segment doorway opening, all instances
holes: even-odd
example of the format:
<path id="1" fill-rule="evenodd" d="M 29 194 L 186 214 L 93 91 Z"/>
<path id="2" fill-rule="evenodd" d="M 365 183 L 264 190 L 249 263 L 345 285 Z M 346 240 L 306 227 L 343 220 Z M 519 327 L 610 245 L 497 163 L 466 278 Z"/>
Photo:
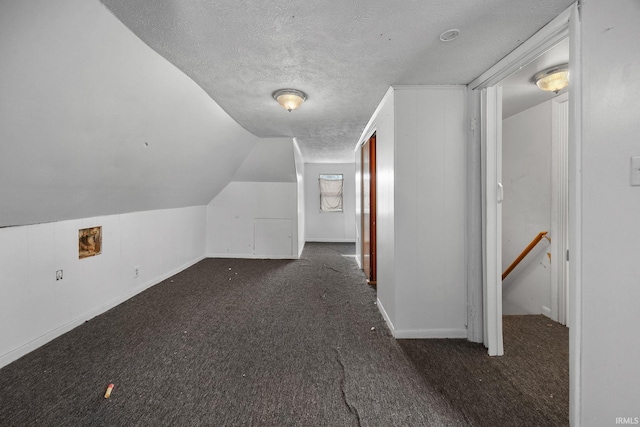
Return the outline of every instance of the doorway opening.
<path id="1" fill-rule="evenodd" d="M 567 260 L 568 236 L 568 89 L 561 94 L 540 92 L 530 80 L 535 71 L 549 61 L 568 62 L 568 33 L 519 67 L 518 70 L 480 90 L 483 156 L 483 231 L 485 268 L 484 273 L 484 340 L 490 355 L 499 356 L 504 354 L 502 320 L 503 314 L 517 315 L 540 314 L 565 324 L 568 304 L 568 269 Z M 523 261 L 505 278 L 505 268 L 515 259 Z M 522 87 L 532 91 L 530 96 L 522 96 Z M 527 86 L 509 84 L 529 80 Z M 545 238 L 531 241 L 536 236 Z M 524 248 L 533 250 L 527 254 Z"/>
<path id="2" fill-rule="evenodd" d="M 375 133 L 363 143 L 361 151 L 362 160 L 361 161 L 362 169 L 361 173 L 362 179 L 361 199 L 362 225 L 362 249 L 363 269 L 369 285 L 377 286 L 377 231 L 376 227 L 377 215 L 377 211 L 376 207 L 377 203 L 376 164 L 376 135 Z"/>
<path id="3" fill-rule="evenodd" d="M 545 54 L 568 39 L 572 56 L 576 54 L 579 37 L 575 37 L 579 23 L 576 4 L 564 12 L 497 64 L 468 85 L 471 123 L 470 140 L 480 148 L 479 159 L 470 156 L 469 169 L 477 171 L 480 182 L 476 187 L 482 196 L 478 203 L 470 207 L 469 218 L 481 216 L 477 225 L 470 221 L 470 230 L 476 229 L 482 250 L 482 258 L 479 262 L 482 266 L 481 283 L 469 281 L 469 295 L 481 295 L 481 307 L 471 307 L 469 311 L 469 329 L 475 333 L 470 339 L 483 341 L 491 356 L 503 355 L 502 319 L 503 297 L 502 275 L 503 271 L 502 228 L 503 202 L 505 195 L 502 158 L 503 108 L 503 83 L 529 65 L 544 58 Z M 537 230 L 523 242 L 517 252 L 522 250 L 533 237 L 540 232 L 549 230 Z M 556 314 L 561 312 L 560 308 L 552 309 L 550 302 L 539 305 L 546 307 L 546 314 L 552 311 Z M 576 70 L 579 64 L 576 60 L 576 64 L 569 64 L 571 69 Z M 529 88 L 542 94 L 531 82 Z M 559 308 L 564 305 L 557 305 L 559 299 L 554 297 L 553 301 Z M 552 252 L 543 248 L 542 256 Z M 550 237 L 554 243 L 563 240 Z M 473 265 L 468 272 L 473 274 Z M 472 188 L 476 183 L 470 182 Z M 551 265 L 561 265 L 557 262 Z"/>
<path id="4" fill-rule="evenodd" d="M 578 166 L 580 139 L 580 78 L 580 19 L 577 3 L 570 7 L 502 60 L 469 84 L 470 141 L 479 148 L 479 156 L 473 157 L 474 151 L 470 151 L 469 168 L 481 182 L 474 188 L 478 188 L 482 199 L 469 207 L 469 218 L 481 216 L 477 223 L 469 222 L 471 231 L 477 230 L 478 237 L 472 236 L 470 247 L 477 243 L 482 247 L 482 258 L 479 262 L 483 275 L 476 280 L 474 275 L 469 282 L 469 296 L 479 291 L 483 302 L 477 307 L 471 307 L 468 316 L 472 338 L 483 341 L 491 356 L 504 355 L 502 320 L 503 297 L 502 274 L 502 204 L 505 196 L 502 172 L 502 82 L 558 44 L 568 39 L 570 55 L 569 64 L 571 87 L 568 101 L 559 109 L 561 102 L 552 105 L 552 111 L 567 108 L 562 114 L 567 114 L 568 153 L 566 165 L 568 181 L 562 181 L 569 196 L 563 215 L 568 211 L 565 221 L 567 232 L 554 230 L 554 234 L 564 235 L 568 233 L 567 246 L 572 245 L 576 254 L 571 256 L 569 283 L 557 296 L 557 314 L 564 317 L 567 324 L 571 326 L 569 361 L 569 416 L 573 421 L 579 412 L 579 378 L 574 374 L 580 371 L 580 347 L 581 319 L 580 306 L 574 302 L 580 300 L 579 276 L 580 257 L 576 225 L 580 218 L 580 207 L 576 193 L 581 184 Z M 555 248 L 560 259 L 567 260 L 568 253 Z M 477 329 L 482 330 L 482 338 L 478 339 Z M 467 270 L 473 274 L 475 266 L 471 265 Z M 559 261 L 553 264 L 567 266 Z"/>
<path id="5" fill-rule="evenodd" d="M 568 87 L 557 92 L 540 90 L 533 84 L 532 77 L 541 70 L 569 62 L 569 39 L 566 38 L 498 84 L 502 88 L 501 153 L 503 200 L 501 204 L 502 214 L 502 302 L 504 315 L 543 315 L 565 326 L 568 300 L 568 268 L 566 255 L 568 248 L 568 160 L 567 156 L 568 140 Z M 515 260 L 520 260 L 516 267 L 505 275 Z"/>

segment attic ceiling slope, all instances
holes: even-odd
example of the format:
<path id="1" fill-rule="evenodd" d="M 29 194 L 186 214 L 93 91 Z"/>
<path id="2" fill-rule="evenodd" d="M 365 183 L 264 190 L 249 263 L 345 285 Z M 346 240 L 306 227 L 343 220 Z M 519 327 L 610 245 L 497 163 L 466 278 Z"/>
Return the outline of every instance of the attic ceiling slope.
<path id="1" fill-rule="evenodd" d="M 389 0 L 350 0 L 339 2 L 320 0 L 267 2 L 259 0 L 220 0 L 212 2 L 184 0 L 102 0 L 111 12 L 146 43 L 192 78 L 231 116 L 243 127 L 259 137 L 296 137 L 306 162 L 352 162 L 354 144 L 389 86 L 415 84 L 431 85 L 448 84 L 467 84 L 518 46 L 569 6 L 574 0 L 409 0 L 400 2 Z M 284 87 L 292 87 L 306 92 L 309 98 L 300 109 L 290 113 L 278 106 L 271 97 L 271 92 Z M 462 31 L 456 40 L 443 44 L 438 35 L 452 27 Z"/>
<path id="2" fill-rule="evenodd" d="M 27 0 L 18 2 L 0 2 L 0 162 L 0 227 L 22 225 L 151 210 L 205 205 L 224 188 L 258 139 L 237 124 L 191 79 L 143 43 L 97 1 L 73 0 Z"/>
<path id="3" fill-rule="evenodd" d="M 294 141 L 290 138 L 263 138 L 256 144 L 246 157 L 234 175 L 231 181 L 250 182 L 297 182 L 294 152 Z"/>

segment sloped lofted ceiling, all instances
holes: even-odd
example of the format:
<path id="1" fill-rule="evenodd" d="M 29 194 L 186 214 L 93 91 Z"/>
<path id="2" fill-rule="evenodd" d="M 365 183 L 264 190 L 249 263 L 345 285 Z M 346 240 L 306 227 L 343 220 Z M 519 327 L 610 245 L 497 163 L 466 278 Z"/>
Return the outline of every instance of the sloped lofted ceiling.
<path id="1" fill-rule="evenodd" d="M 574 0 L 409 0 L 346 0 L 338 2 L 323 0 L 294 1 L 236 0 L 196 1 L 188 0 L 102 0 L 103 4 L 144 42 L 192 78 L 232 117 L 242 126 L 259 137 L 297 137 L 305 162 L 353 162 L 353 148 L 372 113 L 390 85 L 415 84 L 466 84 L 502 58 L 569 6 Z M 271 98 L 272 91 L 285 87 L 292 87 L 305 91 L 309 98 L 300 109 L 289 113 Z M 452 27 L 460 30 L 460 36 L 451 42 L 440 42 L 439 35 Z"/>
<path id="2" fill-rule="evenodd" d="M 0 2 L 0 156 L 0 228 L 5 227 L 143 211 L 205 205 L 225 187 L 259 140 L 236 123 L 191 79 L 147 46 L 96 0 L 25 0 L 18 2 Z"/>

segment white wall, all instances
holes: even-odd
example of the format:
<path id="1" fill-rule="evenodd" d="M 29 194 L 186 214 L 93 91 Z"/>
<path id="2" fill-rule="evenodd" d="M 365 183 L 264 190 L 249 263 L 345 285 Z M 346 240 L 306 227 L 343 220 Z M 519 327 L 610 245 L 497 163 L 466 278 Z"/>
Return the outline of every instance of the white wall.
<path id="1" fill-rule="evenodd" d="M 466 338 L 465 221 L 465 109 L 465 87 L 433 87 L 415 88 L 395 88 L 395 170 L 396 302 L 398 308 L 395 324 L 398 332 L 407 337 L 455 337 Z"/>
<path id="2" fill-rule="evenodd" d="M 396 228 L 395 213 L 395 147 L 394 143 L 395 137 L 395 91 L 390 87 L 378 108 L 374 123 L 376 131 L 376 185 L 377 209 L 376 213 L 377 225 L 377 283 L 376 288 L 377 292 L 378 306 L 393 333 L 397 329 L 395 324 L 398 311 L 404 308 L 397 308 L 396 285 L 396 245 L 395 232 Z M 361 218 L 356 218 L 357 223 L 361 223 Z"/>
<path id="3" fill-rule="evenodd" d="M 229 183 L 211 202 L 207 207 L 207 257 L 259 258 L 298 258 L 297 185 L 292 183 L 234 182 Z M 256 241 L 256 236 L 265 231 L 264 227 L 269 228 L 278 227 L 278 234 L 272 236 L 271 246 L 265 248 Z M 271 223 L 263 221 L 271 219 Z"/>
<path id="4" fill-rule="evenodd" d="M 362 155 L 360 145 L 358 145 L 354 153 L 355 165 L 354 163 L 355 185 L 354 191 L 355 197 L 355 217 L 354 221 L 355 231 L 356 255 L 356 260 L 360 268 L 363 268 L 362 230 L 362 183 Z"/>
<path id="5" fill-rule="evenodd" d="M 502 265 L 505 270 L 540 231 L 551 232 L 551 100 L 503 120 L 503 151 L 502 172 L 504 191 L 504 200 L 502 204 Z M 503 314 L 544 314 L 551 317 L 551 260 L 547 254 L 551 251 L 549 241 L 544 238 L 503 282 Z"/>
<path id="6" fill-rule="evenodd" d="M 300 257 L 304 248 L 306 239 L 305 230 L 306 225 L 305 216 L 305 166 L 301 151 L 295 137 L 293 141 L 297 184 L 297 201 L 298 211 L 297 215 L 298 223 L 298 252 L 297 257 Z"/>
<path id="7" fill-rule="evenodd" d="M 0 229 L 0 295 L 0 367 L 5 365 L 149 287 L 202 259 L 204 252 L 205 206 L 131 213 Z M 78 229 L 102 225 L 103 238 L 101 255 L 78 259 Z M 56 270 L 63 270 L 63 279 L 56 282 Z M 134 267 L 139 267 L 139 277 L 134 277 Z"/>
<path id="8" fill-rule="evenodd" d="M 26 0 L 18 2 L 0 2 L 0 165 L 0 226 L 29 224 L 128 212 L 201 205 L 206 205 L 228 182 L 257 139 L 236 123 L 194 82 L 146 45 L 97 1 L 63 0 L 52 2 L 44 0 Z"/>
<path id="9" fill-rule="evenodd" d="M 355 194 L 355 163 L 305 163 L 305 205 L 306 241 L 321 242 L 355 242 L 355 207 L 356 203 Z M 320 196 L 318 179 L 320 174 L 342 174 L 344 179 L 343 196 L 343 212 L 320 212 Z"/>
<path id="10" fill-rule="evenodd" d="M 640 246 L 637 242 L 640 231 L 640 187 L 630 187 L 630 156 L 640 156 L 640 46 L 640 6 L 636 0 L 621 0 L 613 3 L 603 0 L 584 0 L 581 7 L 582 27 L 582 85 L 582 141 L 578 148 L 581 183 L 578 187 L 578 248 L 571 248 L 572 254 L 579 253 L 580 260 L 571 273 L 579 278 L 574 295 L 579 324 L 571 329 L 572 386 L 579 385 L 575 399 L 579 405 L 579 416 L 573 419 L 575 425 L 592 426 L 616 425 L 616 417 L 640 417 L 640 364 L 638 360 L 640 345 L 637 329 L 640 319 L 638 304 L 640 300 Z"/>
<path id="11" fill-rule="evenodd" d="M 297 180 L 295 142 L 288 138 L 268 138 L 260 140 L 249 154 L 230 182 L 207 206 L 206 253 L 211 257 L 282 258 L 297 258 L 301 250 L 299 246 L 299 228 L 298 219 L 300 207 L 298 202 L 299 186 Z"/>
<path id="12" fill-rule="evenodd" d="M 377 130 L 378 236 L 378 270 L 377 285 L 379 306 L 395 336 L 399 338 L 466 337 L 465 202 L 465 87 L 397 86 L 386 94 L 370 125 Z"/>

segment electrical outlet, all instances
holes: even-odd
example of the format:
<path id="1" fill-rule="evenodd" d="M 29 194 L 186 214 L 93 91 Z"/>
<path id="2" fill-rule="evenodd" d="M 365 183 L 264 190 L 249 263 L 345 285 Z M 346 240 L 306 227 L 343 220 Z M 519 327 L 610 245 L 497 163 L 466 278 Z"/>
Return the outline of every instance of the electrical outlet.
<path id="1" fill-rule="evenodd" d="M 134 278 L 140 277 L 139 276 L 139 267 L 137 266 L 135 267 L 134 268 Z"/>
<path id="2" fill-rule="evenodd" d="M 64 279 L 63 278 L 63 270 L 57 270 L 56 273 L 56 281 Z"/>

